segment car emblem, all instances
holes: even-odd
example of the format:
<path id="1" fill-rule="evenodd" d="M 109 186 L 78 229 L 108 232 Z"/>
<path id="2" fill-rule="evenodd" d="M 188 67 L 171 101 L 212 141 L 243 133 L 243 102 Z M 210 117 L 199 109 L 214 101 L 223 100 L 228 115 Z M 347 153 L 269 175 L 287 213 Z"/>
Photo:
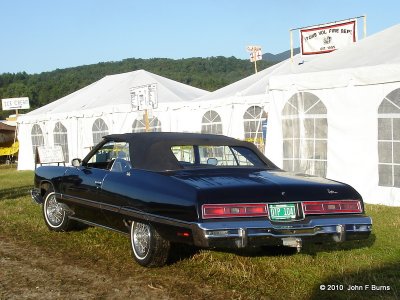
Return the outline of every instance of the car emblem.
<path id="1" fill-rule="evenodd" d="M 339 193 L 333 190 L 327 189 L 327 192 L 330 194 L 337 194 Z"/>
<path id="2" fill-rule="evenodd" d="M 127 176 L 131 176 L 131 173 L 129 172 L 126 173 Z"/>

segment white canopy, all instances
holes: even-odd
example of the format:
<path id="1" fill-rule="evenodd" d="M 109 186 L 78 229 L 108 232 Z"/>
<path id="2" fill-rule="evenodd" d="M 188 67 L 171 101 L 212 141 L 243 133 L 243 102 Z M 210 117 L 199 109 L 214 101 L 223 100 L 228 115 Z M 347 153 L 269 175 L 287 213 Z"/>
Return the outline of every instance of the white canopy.
<path id="1" fill-rule="evenodd" d="M 287 69 L 277 70 L 270 81 L 270 88 L 275 90 L 286 89 L 291 85 L 296 85 L 297 90 L 344 87 L 351 84 L 356 86 L 391 82 L 400 80 L 400 74 L 399 70 L 400 60 L 400 25 L 396 25 L 342 49 L 316 57 L 312 61 L 302 64 L 292 63 L 289 73 Z"/>
<path id="2" fill-rule="evenodd" d="M 317 57 L 312 61 L 301 64 L 293 63 L 289 71 L 281 69 L 276 71 L 269 81 L 269 91 L 270 105 L 266 153 L 277 165 L 293 171 L 321 175 L 351 184 L 360 192 L 366 202 L 400 206 L 400 51 L 400 24 L 366 38 L 348 47 Z"/>
<path id="3" fill-rule="evenodd" d="M 78 113 L 80 116 L 84 110 L 90 114 L 93 110 L 100 109 L 104 111 L 106 106 L 110 106 L 115 110 L 122 105 L 123 109 L 131 105 L 130 89 L 136 87 L 156 83 L 159 104 L 168 103 L 179 103 L 192 100 L 209 93 L 207 91 L 183 84 L 179 82 L 142 70 L 106 76 L 100 80 L 93 83 L 77 91 L 26 114 L 27 117 L 49 115 Z"/>
<path id="4" fill-rule="evenodd" d="M 35 110 L 18 118 L 20 148 L 18 169 L 34 169 L 33 148 L 39 145 L 52 146 L 56 144 L 62 144 L 67 163 L 71 157 L 82 157 L 87 153 L 88 149 L 96 143 L 98 138 L 106 134 L 125 132 L 131 132 L 134 126 L 143 126 L 143 112 L 139 111 L 131 105 L 131 89 L 156 83 L 157 91 L 158 107 L 149 112 L 150 123 L 156 127 L 164 126 L 164 131 L 177 130 L 173 121 L 172 110 L 183 107 L 192 100 L 209 93 L 209 92 L 177 82 L 143 70 L 107 76 L 96 82 L 75 92 Z"/>

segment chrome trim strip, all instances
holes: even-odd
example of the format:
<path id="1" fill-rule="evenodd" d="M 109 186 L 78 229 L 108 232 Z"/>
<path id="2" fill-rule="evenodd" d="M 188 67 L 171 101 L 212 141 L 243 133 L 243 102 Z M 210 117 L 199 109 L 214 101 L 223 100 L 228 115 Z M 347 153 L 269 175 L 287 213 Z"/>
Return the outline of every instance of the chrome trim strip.
<path id="1" fill-rule="evenodd" d="M 94 226 L 106 229 L 123 234 L 129 236 L 129 233 L 118 230 L 104 225 L 102 225 L 92 222 L 75 217 L 71 216 L 69 216 L 69 219 L 72 219 L 77 221 L 80 222 L 84 223 L 91 226 Z"/>
<path id="2" fill-rule="evenodd" d="M 191 227 L 197 223 L 183 221 L 167 217 L 152 214 L 140 211 L 127 207 L 121 207 L 104 203 L 76 197 L 63 194 L 57 194 L 56 192 L 56 197 L 60 196 L 60 199 L 83 205 L 115 212 L 120 213 L 123 215 L 134 217 L 142 220 L 155 222 L 168 225 L 176 226 L 188 228 L 193 228 Z"/>
<path id="3" fill-rule="evenodd" d="M 167 217 L 152 214 L 140 211 L 130 208 L 125 207 L 121 207 L 120 209 L 120 213 L 129 216 L 139 219 L 147 221 L 155 222 L 167 225 L 171 225 L 174 226 L 187 228 L 191 229 L 194 225 L 197 225 L 197 223 L 183 221 Z"/>
<path id="4" fill-rule="evenodd" d="M 101 209 L 101 202 L 94 201 L 69 195 L 61 194 L 56 193 L 57 196 L 60 195 L 60 199 L 63 201 L 67 201 L 82 205 L 96 208 Z"/>
<path id="5" fill-rule="evenodd" d="M 224 230 L 244 228 L 253 229 L 262 228 L 260 229 L 272 228 L 278 230 L 293 229 L 291 230 L 300 229 L 308 229 L 316 227 L 325 226 L 335 226 L 339 224 L 348 225 L 372 225 L 372 221 L 370 217 L 364 216 L 342 216 L 337 218 L 322 219 L 317 217 L 318 218 L 313 218 L 307 223 L 294 223 L 289 222 L 285 223 L 279 223 L 279 225 L 276 225 L 267 220 L 235 221 L 223 222 L 216 222 L 198 223 L 199 228 L 203 230 Z"/>

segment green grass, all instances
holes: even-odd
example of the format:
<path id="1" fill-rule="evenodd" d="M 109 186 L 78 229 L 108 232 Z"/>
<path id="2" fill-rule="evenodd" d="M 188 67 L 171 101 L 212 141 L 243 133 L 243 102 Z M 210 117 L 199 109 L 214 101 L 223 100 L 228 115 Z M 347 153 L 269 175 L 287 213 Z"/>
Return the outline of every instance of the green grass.
<path id="1" fill-rule="evenodd" d="M 377 205 L 366 205 L 367 212 L 373 219 L 373 234 L 370 239 L 360 242 L 350 242 L 328 246 L 306 245 L 300 254 L 278 253 L 272 251 L 256 252 L 230 252 L 203 250 L 178 249 L 174 262 L 161 269 L 144 269 L 131 260 L 129 239 L 125 236 L 98 228 L 94 228 L 68 233 L 55 233 L 48 230 L 43 221 L 40 206 L 32 202 L 28 192 L 33 180 L 33 172 L 19 172 L 9 168 L 0 168 L 0 238 L 13 239 L 24 247 L 38 247 L 45 253 L 62 252 L 65 260 L 101 270 L 115 277 L 117 285 L 118 279 L 133 277 L 148 285 L 162 289 L 172 298 L 211 299 L 364 299 L 400 299 L 400 207 L 389 207 Z M 390 286 L 390 291 L 365 290 L 361 291 L 320 291 L 320 285 L 343 285 L 345 290 L 349 285 L 356 286 Z"/>

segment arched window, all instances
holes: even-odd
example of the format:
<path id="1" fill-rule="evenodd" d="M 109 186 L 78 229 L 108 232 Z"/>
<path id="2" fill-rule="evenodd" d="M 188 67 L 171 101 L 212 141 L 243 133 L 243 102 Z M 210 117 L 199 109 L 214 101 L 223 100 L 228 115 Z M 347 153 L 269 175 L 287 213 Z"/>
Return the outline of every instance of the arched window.
<path id="1" fill-rule="evenodd" d="M 379 172 L 379 186 L 400 187 L 400 89 L 396 89 L 387 95 L 382 101 L 378 109 L 378 146 L 379 166 L 378 164 Z"/>
<path id="2" fill-rule="evenodd" d="M 44 139 L 42 131 L 40 125 L 36 124 L 34 124 L 31 131 L 31 137 L 33 154 L 35 155 L 37 147 L 45 145 L 44 144 Z"/>
<path id="3" fill-rule="evenodd" d="M 69 160 L 68 141 L 67 129 L 65 128 L 61 122 L 57 122 L 54 129 L 53 133 L 54 137 L 54 145 L 60 145 L 62 148 L 65 161 L 68 162 Z"/>
<path id="4" fill-rule="evenodd" d="M 102 139 L 103 136 L 108 135 L 108 127 L 104 121 L 100 118 L 99 118 L 95 120 L 92 127 L 93 143 L 95 145 L 99 143 Z"/>
<path id="5" fill-rule="evenodd" d="M 133 122 L 132 127 L 132 132 L 146 132 L 145 117 L 144 115 L 143 118 L 144 119 L 137 119 Z M 154 117 L 153 118 L 149 118 L 149 131 L 152 132 L 160 132 L 161 130 L 161 123 L 158 118 Z"/>
<path id="6" fill-rule="evenodd" d="M 221 118 L 217 112 L 212 110 L 210 110 L 205 113 L 202 118 L 202 122 L 201 133 L 212 134 L 222 134 L 222 125 Z"/>
<path id="7" fill-rule="evenodd" d="M 266 127 L 268 115 L 260 106 L 250 106 L 247 110 L 243 116 L 244 123 L 244 134 L 245 140 L 254 143 L 263 153 L 264 149 L 264 139 L 266 132 Z"/>
<path id="8" fill-rule="evenodd" d="M 316 95 L 306 92 L 301 92 L 292 96 L 285 105 L 282 112 L 283 153 L 283 167 L 285 170 L 326 177 L 327 165 L 327 139 L 328 135 L 327 110 L 322 101 Z"/>

